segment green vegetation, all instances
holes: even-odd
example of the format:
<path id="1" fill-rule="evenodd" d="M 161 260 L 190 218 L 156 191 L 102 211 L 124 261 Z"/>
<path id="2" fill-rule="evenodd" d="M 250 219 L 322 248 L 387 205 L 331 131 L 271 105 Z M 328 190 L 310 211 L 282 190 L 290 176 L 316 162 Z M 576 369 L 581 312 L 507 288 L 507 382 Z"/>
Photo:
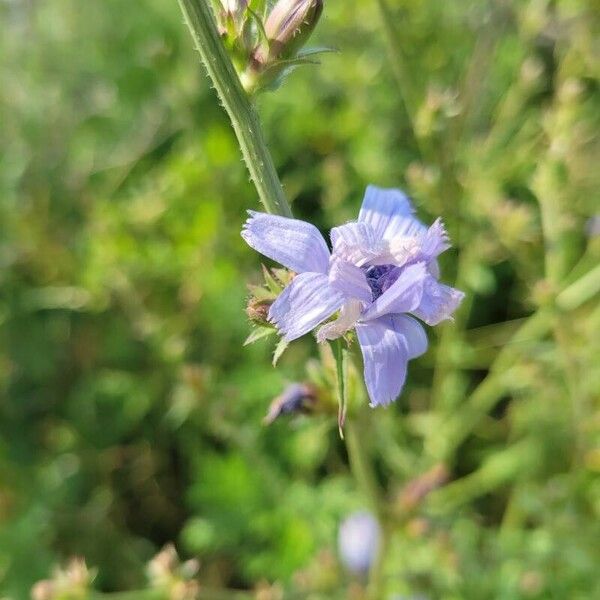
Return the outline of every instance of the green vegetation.
<path id="1" fill-rule="evenodd" d="M 35 583 L 37 599 L 129 598 L 236 598 L 332 600 L 363 597 L 363 584 L 346 573 L 337 558 L 336 537 L 340 522 L 354 510 L 371 506 L 385 518 L 386 550 L 377 594 L 383 600 L 420 594 L 432 599 L 600 598 L 600 235 L 591 235 L 590 219 L 600 212 L 600 97 L 597 46 L 599 15 L 594 0 L 416 0 L 328 1 L 311 43 L 340 50 L 293 72 L 278 91 L 258 95 L 257 107 L 277 170 L 296 217 L 312 221 L 323 230 L 355 217 L 366 183 L 406 189 L 426 223 L 442 215 L 455 246 L 441 258 L 443 279 L 468 293 L 455 321 L 429 331 L 430 350 L 410 365 L 408 382 L 401 399 L 388 410 L 369 410 L 353 366 L 349 364 L 347 450 L 339 435 L 333 358 L 309 336 L 291 345 L 272 368 L 273 336 L 243 347 L 251 328 L 244 311 L 248 283 L 261 283 L 260 259 L 239 237 L 247 208 L 261 209 L 230 124 L 206 78 L 175 0 L 11 1 L 0 5 L 0 597 L 26 599 Z M 311 381 L 329 411 L 262 424 L 270 403 L 290 381 Z M 170 541 L 176 545 L 181 564 L 170 549 L 155 557 Z"/>

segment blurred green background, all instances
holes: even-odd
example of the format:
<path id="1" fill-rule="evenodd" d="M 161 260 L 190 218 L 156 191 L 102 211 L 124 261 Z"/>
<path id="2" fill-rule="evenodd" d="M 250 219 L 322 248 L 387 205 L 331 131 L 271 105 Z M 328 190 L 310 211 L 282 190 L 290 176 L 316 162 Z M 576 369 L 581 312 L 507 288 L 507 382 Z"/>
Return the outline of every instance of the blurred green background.
<path id="1" fill-rule="evenodd" d="M 251 329 L 244 312 L 248 282 L 260 282 L 260 259 L 239 238 L 246 209 L 259 207 L 233 134 L 200 65 L 175 0 L 1 0 L 0 23 L 0 592 L 6 599 L 28 599 L 30 588 L 72 557 L 81 556 L 97 573 L 92 587 L 107 593 L 148 587 L 148 561 L 172 541 L 182 560 L 198 559 L 200 589 L 247 589 L 255 598 L 361 598 L 361 585 L 338 564 L 336 538 L 340 520 L 368 503 L 353 480 L 334 416 L 298 417 L 261 425 L 270 402 L 290 382 L 319 376 L 318 350 L 311 336 L 292 345 L 275 370 L 271 365 L 272 340 L 241 346 Z M 356 216 L 366 183 L 405 188 L 426 223 L 442 215 L 456 244 L 442 259 L 442 277 L 468 293 L 455 322 L 429 331 L 430 351 L 412 364 L 403 397 L 388 410 L 367 411 L 358 425 L 378 479 L 394 511 L 393 532 L 386 568 L 386 598 L 423 594 L 429 598 L 600 598 L 600 311 L 598 289 L 600 186 L 598 53 L 599 5 L 593 0 L 455 0 L 388 0 L 389 15 L 382 20 L 378 1 L 328 0 L 312 43 L 339 48 L 318 66 L 297 69 L 278 92 L 261 95 L 258 104 L 269 143 L 295 214 L 326 229 Z M 410 497 L 410 483 L 442 463 L 451 482 L 426 496 Z"/>

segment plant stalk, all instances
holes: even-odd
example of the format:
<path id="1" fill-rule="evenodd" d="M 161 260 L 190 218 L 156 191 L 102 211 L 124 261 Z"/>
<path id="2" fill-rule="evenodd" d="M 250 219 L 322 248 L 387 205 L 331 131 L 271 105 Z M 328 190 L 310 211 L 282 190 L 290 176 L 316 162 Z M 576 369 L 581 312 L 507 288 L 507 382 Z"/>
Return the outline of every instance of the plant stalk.
<path id="1" fill-rule="evenodd" d="M 186 22 L 206 70 L 229 117 L 238 140 L 245 162 L 266 212 L 292 218 L 292 212 L 286 198 L 263 134 L 258 116 L 240 82 L 234 67 L 220 39 L 212 11 L 206 0 L 178 0 Z"/>

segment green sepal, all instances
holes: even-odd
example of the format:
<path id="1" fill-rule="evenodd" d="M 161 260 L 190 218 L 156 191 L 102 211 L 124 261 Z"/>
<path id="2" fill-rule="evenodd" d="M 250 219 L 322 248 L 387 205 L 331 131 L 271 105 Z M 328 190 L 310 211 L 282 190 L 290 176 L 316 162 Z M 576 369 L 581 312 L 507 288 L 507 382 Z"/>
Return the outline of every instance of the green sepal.
<path id="1" fill-rule="evenodd" d="M 262 326 L 256 326 L 246 339 L 243 344 L 245 346 L 252 344 L 260 340 L 268 337 L 277 333 L 276 329 L 274 327 Z"/>
<path id="2" fill-rule="evenodd" d="M 278 362 L 282 355 L 289 345 L 289 342 L 282 338 L 281 338 L 276 346 L 274 351 L 272 363 L 275 368 Z"/>

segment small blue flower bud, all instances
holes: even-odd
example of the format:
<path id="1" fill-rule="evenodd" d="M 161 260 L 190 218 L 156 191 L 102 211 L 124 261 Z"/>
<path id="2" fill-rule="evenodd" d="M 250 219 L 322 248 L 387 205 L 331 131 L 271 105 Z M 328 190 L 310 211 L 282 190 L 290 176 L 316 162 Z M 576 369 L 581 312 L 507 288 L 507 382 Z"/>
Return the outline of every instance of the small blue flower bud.
<path id="1" fill-rule="evenodd" d="M 343 521 L 338 533 L 338 548 L 341 561 L 348 570 L 358 575 L 363 575 L 368 572 L 376 557 L 379 549 L 380 533 L 380 527 L 376 518 L 370 512 L 362 511 L 353 514 Z"/>

